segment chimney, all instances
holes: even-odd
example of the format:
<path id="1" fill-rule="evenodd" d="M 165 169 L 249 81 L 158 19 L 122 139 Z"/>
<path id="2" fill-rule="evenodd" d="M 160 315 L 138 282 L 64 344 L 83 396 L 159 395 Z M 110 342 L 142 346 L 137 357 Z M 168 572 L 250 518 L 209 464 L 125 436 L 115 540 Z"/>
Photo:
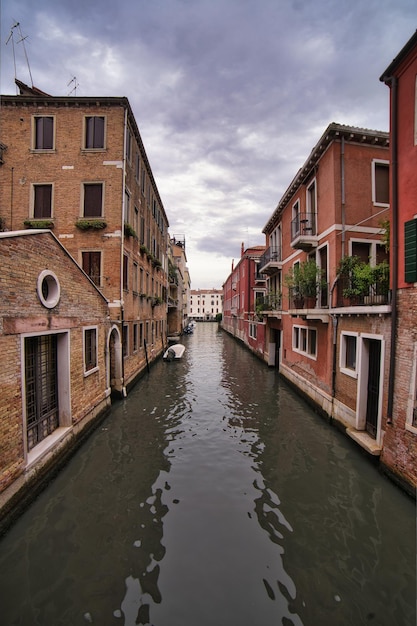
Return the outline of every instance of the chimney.
<path id="1" fill-rule="evenodd" d="M 241 245 L 241 257 L 243 257 L 244 251 L 244 242 L 242 242 Z"/>

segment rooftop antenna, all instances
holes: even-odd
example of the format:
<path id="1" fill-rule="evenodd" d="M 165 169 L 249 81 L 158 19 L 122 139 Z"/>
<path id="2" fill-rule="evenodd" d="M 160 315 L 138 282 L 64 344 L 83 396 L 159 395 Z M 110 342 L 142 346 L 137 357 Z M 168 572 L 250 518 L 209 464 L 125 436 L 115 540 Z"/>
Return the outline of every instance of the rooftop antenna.
<path id="1" fill-rule="evenodd" d="M 30 77 L 32 89 L 34 87 L 33 80 L 26 48 L 25 43 L 27 36 L 23 36 L 21 28 L 20 23 L 15 20 L 14 24 L 11 29 L 10 34 L 6 42 L 6 46 L 11 38 L 12 44 L 13 56 L 15 76 L 15 81 L 17 77 L 16 70 L 16 59 L 14 41 L 14 31 L 17 30 L 19 39 L 16 43 L 22 43 L 23 45 L 24 52 L 27 65 Z"/>
<path id="2" fill-rule="evenodd" d="M 76 91 L 78 86 L 79 88 L 79 82 L 78 84 L 77 79 L 75 75 L 68 83 L 67 86 L 68 87 L 72 84 L 74 83 L 74 85 L 70 92 L 68 94 L 69 97 L 73 92 L 75 97 L 76 95 Z"/>

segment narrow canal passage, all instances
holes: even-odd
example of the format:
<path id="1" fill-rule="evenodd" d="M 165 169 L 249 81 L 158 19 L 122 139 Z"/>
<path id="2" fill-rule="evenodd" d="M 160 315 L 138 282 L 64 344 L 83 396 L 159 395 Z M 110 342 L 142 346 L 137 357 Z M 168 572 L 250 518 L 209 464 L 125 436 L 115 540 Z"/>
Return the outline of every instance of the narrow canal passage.
<path id="1" fill-rule="evenodd" d="M 199 324 L 193 336 L 185 338 L 187 350 L 181 362 L 158 362 L 123 402 L 119 403 L 82 448 L 0 542 L 0 623 L 4 626 L 146 625 L 161 626 L 356 626 L 367 623 L 382 626 L 415 626 L 416 617 L 416 528 L 414 503 L 379 473 L 351 442 L 317 415 L 268 368 L 214 324 Z"/>

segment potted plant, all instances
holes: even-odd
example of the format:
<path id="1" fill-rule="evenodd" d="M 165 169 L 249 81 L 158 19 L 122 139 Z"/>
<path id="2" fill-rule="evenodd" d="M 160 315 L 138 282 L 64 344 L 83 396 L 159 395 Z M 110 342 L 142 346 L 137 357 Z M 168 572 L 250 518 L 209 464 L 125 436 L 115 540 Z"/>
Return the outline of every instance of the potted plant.
<path id="1" fill-rule="evenodd" d="M 339 262 L 337 270 L 337 274 L 340 281 L 343 299 L 348 301 L 347 304 L 352 304 L 352 302 L 358 299 L 360 293 L 356 278 L 356 268 L 362 264 L 362 262 L 360 258 L 356 256 L 344 256 Z"/>
<path id="2" fill-rule="evenodd" d="M 300 275 L 300 264 L 296 264 L 290 268 L 284 278 L 284 282 L 288 288 L 290 301 L 292 301 L 294 308 L 302 308 L 304 303 L 303 296 L 301 292 Z"/>
<path id="3" fill-rule="evenodd" d="M 318 292 L 324 286 L 323 271 L 321 267 L 317 265 L 316 261 L 312 259 L 309 259 L 299 264 L 299 272 L 300 290 L 302 295 L 307 301 L 307 307 L 315 306 Z"/>

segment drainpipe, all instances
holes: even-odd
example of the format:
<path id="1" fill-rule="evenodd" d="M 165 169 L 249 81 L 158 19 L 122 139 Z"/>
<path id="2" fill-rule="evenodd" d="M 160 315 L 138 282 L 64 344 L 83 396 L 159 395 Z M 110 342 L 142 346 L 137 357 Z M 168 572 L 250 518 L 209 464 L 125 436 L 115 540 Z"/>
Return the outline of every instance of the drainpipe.
<path id="1" fill-rule="evenodd" d="M 390 232 L 391 238 L 390 246 L 391 256 L 392 280 L 392 294 L 391 307 L 392 311 L 391 322 L 391 339 L 389 373 L 388 399 L 387 406 L 387 423 L 392 424 L 394 393 L 395 371 L 396 339 L 397 323 L 397 300 L 398 278 L 398 124 L 397 101 L 397 78 L 394 75 L 387 80 L 391 83 L 391 170 L 392 192 L 391 199 L 392 203 Z"/>
<path id="2" fill-rule="evenodd" d="M 122 361 L 121 365 L 122 377 L 122 397 L 126 397 L 125 377 L 124 358 L 124 301 L 123 297 L 124 267 L 124 232 L 125 210 L 125 189 L 126 167 L 126 155 L 127 133 L 127 105 L 125 109 L 124 130 L 123 155 L 122 182 L 122 201 L 121 224 L 121 258 L 120 260 L 121 264 L 120 297 L 121 319 L 121 326 L 122 344 L 121 357 Z"/>
<path id="3" fill-rule="evenodd" d="M 345 247 L 345 223 L 346 219 L 345 214 L 345 156 L 345 143 L 344 138 L 342 135 L 341 144 L 341 209 L 342 231 L 341 235 L 342 249 L 342 258 L 346 255 Z"/>

